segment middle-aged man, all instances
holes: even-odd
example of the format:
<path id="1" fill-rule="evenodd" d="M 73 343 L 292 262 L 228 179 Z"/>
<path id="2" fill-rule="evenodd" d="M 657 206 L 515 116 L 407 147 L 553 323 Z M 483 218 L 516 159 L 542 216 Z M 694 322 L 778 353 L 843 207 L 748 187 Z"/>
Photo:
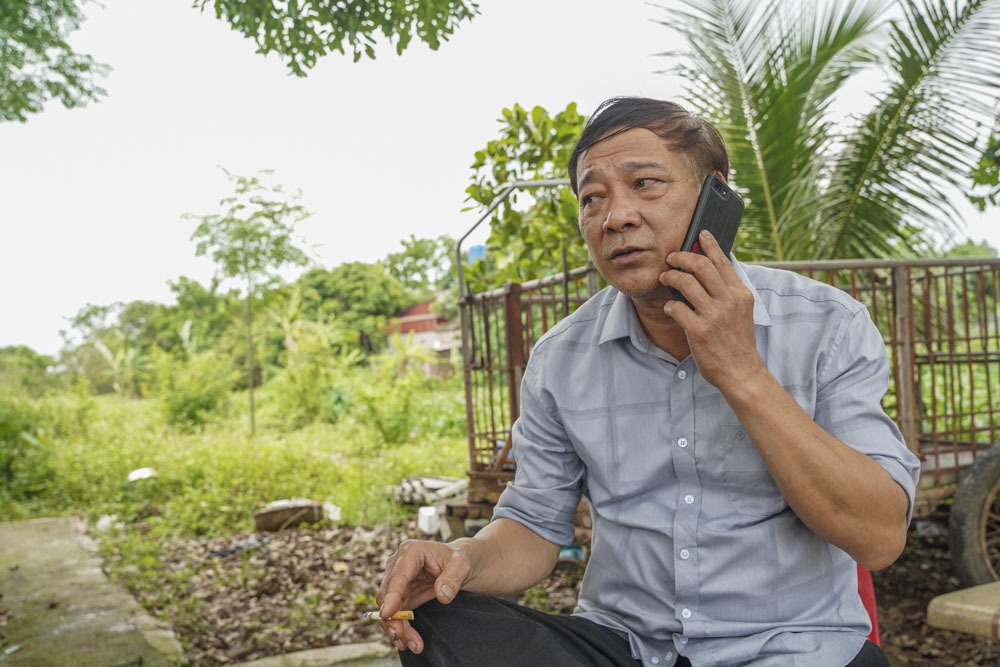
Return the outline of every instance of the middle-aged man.
<path id="1" fill-rule="evenodd" d="M 889 376 L 884 344 L 865 307 L 838 290 L 792 273 L 738 264 L 708 234 L 699 238 L 705 255 L 678 252 L 706 175 L 728 176 L 728 155 L 716 130 L 673 103 L 639 98 L 615 98 L 602 104 L 585 128 L 569 163 L 570 182 L 579 199 L 579 227 L 597 267 L 610 285 L 547 333 L 533 348 L 521 389 L 521 415 L 513 430 L 517 475 L 499 499 L 492 522 L 473 537 L 450 542 L 405 541 L 389 559 L 378 597 L 383 619 L 399 609 L 416 608 L 414 620 L 381 622 L 405 665 L 787 665 L 833 667 L 888 664 L 880 649 L 866 639 L 870 622 L 857 592 L 856 563 L 875 571 L 892 563 L 903 550 L 919 465 L 880 406 Z M 572 616 L 545 615 L 502 599 L 544 579 L 573 535 L 573 519 L 582 494 L 591 501 L 595 536 L 577 607 Z M 691 306 L 673 297 L 671 287 L 682 292 Z"/>

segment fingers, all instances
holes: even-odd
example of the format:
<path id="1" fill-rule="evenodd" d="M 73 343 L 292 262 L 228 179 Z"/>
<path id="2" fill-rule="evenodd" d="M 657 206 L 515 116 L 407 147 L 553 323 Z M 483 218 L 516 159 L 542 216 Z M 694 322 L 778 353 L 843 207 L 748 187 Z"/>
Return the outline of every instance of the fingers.
<path id="1" fill-rule="evenodd" d="M 435 598 L 444 605 L 450 603 L 460 589 L 470 570 L 469 562 L 460 551 L 452 546 L 430 541 L 408 540 L 403 542 L 386 563 L 385 573 L 376 596 L 381 619 L 387 619 L 399 609 L 416 609 L 429 600 Z M 397 650 L 408 650 L 420 654 L 424 646 L 421 635 L 405 620 L 382 620 L 380 624 L 383 632 Z"/>
<path id="2" fill-rule="evenodd" d="M 667 258 L 667 264 L 675 270 L 669 270 L 660 275 L 660 283 L 677 289 L 697 309 L 699 302 L 705 302 L 709 296 L 719 296 L 729 287 L 743 284 L 735 272 L 728 257 L 722 250 L 714 236 L 706 230 L 701 230 L 699 240 L 703 254 L 698 253 L 680 252 L 671 253 Z"/>
<path id="3" fill-rule="evenodd" d="M 383 632 L 396 650 L 401 651 L 408 650 L 416 654 L 422 653 L 424 646 L 422 638 L 418 632 L 412 627 L 408 621 L 390 621 L 381 623 Z"/>
<path id="4" fill-rule="evenodd" d="M 429 596 L 422 600 L 415 599 L 421 590 L 430 588 L 426 581 L 428 574 L 425 570 L 428 564 L 425 552 L 416 541 L 403 541 L 396 552 L 387 560 L 384 576 L 376 596 L 382 618 L 387 617 L 401 609 L 405 601 L 411 608 L 426 601 Z"/>

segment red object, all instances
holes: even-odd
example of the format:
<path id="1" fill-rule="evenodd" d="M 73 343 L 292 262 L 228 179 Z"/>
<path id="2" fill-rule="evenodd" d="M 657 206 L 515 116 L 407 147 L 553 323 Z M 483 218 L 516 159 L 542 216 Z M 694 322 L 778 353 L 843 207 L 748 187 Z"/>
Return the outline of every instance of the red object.
<path id="1" fill-rule="evenodd" d="M 868 612 L 871 620 L 872 629 L 868 639 L 877 645 L 881 646 L 880 642 L 878 618 L 874 586 L 872 577 L 870 572 L 864 568 L 858 565 L 857 569 L 858 573 L 858 583 L 859 593 L 864 606 Z"/>

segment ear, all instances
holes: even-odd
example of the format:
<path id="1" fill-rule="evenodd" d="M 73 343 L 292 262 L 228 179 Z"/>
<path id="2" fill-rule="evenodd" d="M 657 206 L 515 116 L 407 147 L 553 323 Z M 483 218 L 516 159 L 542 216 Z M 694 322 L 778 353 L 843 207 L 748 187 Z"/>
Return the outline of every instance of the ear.
<path id="1" fill-rule="evenodd" d="M 714 174 L 719 177 L 722 181 L 728 183 L 727 177 L 717 170 L 712 170 L 710 173 Z"/>

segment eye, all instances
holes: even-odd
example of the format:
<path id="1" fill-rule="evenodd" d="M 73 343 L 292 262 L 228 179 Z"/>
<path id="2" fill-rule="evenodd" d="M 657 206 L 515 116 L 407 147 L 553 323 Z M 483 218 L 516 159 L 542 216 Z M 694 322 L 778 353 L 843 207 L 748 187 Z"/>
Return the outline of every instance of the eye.
<path id="1" fill-rule="evenodd" d="M 641 189 L 650 185 L 654 184 L 654 179 L 646 177 L 636 179 L 635 185 L 636 189 Z"/>
<path id="2" fill-rule="evenodd" d="M 581 196 L 579 201 L 581 209 L 585 209 L 595 203 L 598 198 L 597 194 L 590 193 Z"/>

